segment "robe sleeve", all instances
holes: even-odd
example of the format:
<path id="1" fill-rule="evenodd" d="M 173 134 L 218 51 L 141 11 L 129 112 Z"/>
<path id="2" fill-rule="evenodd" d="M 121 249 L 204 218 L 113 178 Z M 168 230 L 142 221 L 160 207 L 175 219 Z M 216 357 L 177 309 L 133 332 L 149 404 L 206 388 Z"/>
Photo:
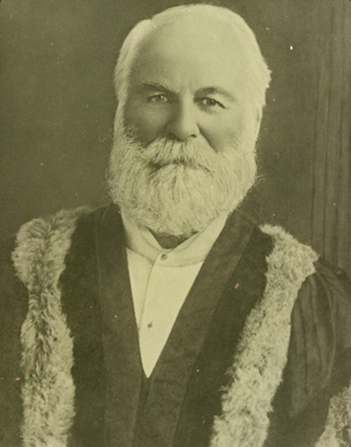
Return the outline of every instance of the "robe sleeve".
<path id="1" fill-rule="evenodd" d="M 316 273 L 307 278 L 301 288 L 293 310 L 291 324 L 291 336 L 287 364 L 283 374 L 283 379 L 274 399 L 270 431 L 264 447 L 342 447 L 351 446 L 351 390 L 350 386 L 351 374 L 351 285 L 345 273 L 322 260 L 316 263 Z"/>
<path id="2" fill-rule="evenodd" d="M 330 295 L 331 310 L 334 336 L 334 359 L 329 382 L 326 386 L 326 390 L 330 398 L 328 408 L 328 412 L 323 432 L 316 443 L 314 447 L 339 447 L 351 445 L 351 289 L 350 284 L 346 275 L 341 269 L 335 269 L 325 263 L 319 267 L 320 280 L 324 283 Z"/>
<path id="3" fill-rule="evenodd" d="M 20 334 L 22 325 L 27 313 L 28 307 L 28 295 L 25 287 L 16 276 L 11 260 L 11 256 L 15 243 L 15 238 L 11 239 L 0 241 L 0 446 L 7 446 L 18 447 L 22 445 L 21 432 L 21 428 L 23 416 L 21 393 L 21 385 L 23 382 L 23 376 L 21 366 L 21 353 Z"/>

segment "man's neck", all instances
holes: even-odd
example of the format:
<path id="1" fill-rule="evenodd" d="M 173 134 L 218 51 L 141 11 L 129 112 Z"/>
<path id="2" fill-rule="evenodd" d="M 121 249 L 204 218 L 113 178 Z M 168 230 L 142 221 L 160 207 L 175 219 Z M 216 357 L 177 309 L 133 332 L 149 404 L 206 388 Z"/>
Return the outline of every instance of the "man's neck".
<path id="1" fill-rule="evenodd" d="M 179 245 L 191 236 L 192 235 L 186 236 L 183 235 L 179 236 L 172 235 L 165 233 L 157 233 L 150 230 L 151 232 L 162 248 L 167 249 L 172 249 L 178 246 Z"/>

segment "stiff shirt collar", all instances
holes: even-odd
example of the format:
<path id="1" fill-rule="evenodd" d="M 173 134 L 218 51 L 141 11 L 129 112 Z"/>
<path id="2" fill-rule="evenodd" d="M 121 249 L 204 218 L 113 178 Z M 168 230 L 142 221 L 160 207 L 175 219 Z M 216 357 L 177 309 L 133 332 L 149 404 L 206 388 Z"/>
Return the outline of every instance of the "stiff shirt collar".
<path id="1" fill-rule="evenodd" d="M 146 258 L 153 263 L 158 263 L 161 253 L 167 255 L 167 266 L 178 267 L 195 264 L 204 261 L 224 226 L 227 219 L 227 214 L 223 214 L 214 220 L 202 231 L 193 235 L 173 249 L 165 249 L 161 246 L 148 228 L 138 224 L 121 210 L 122 219 L 124 227 L 127 247 L 133 251 Z"/>

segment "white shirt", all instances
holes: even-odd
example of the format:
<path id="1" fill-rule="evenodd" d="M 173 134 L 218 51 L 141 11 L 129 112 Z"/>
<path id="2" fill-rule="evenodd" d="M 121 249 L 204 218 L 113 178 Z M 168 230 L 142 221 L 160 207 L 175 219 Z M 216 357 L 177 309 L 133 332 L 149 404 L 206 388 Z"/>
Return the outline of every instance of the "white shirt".
<path id="1" fill-rule="evenodd" d="M 177 316 L 206 257 L 224 226 L 228 215 L 222 215 L 211 223 L 207 228 L 200 233 L 195 234 L 173 249 L 163 249 L 148 229 L 137 224 L 122 212 L 122 218 L 126 235 L 127 255 L 129 272 L 135 315 L 139 332 L 139 340 L 142 363 L 146 376 L 150 376 L 162 351 L 176 320 Z"/>

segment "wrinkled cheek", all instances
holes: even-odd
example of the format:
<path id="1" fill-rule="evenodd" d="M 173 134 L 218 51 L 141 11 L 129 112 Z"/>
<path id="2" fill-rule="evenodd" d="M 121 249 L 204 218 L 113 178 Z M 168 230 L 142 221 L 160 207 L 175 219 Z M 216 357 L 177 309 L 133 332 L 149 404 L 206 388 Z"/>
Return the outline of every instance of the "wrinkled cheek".
<path id="1" fill-rule="evenodd" d="M 130 105 L 127 104 L 125 108 L 124 119 L 124 124 L 126 127 L 131 126 L 135 129 L 135 137 L 141 142 L 145 145 L 147 145 L 154 141 L 158 137 L 163 134 L 165 126 L 165 116 L 149 112 L 144 110 L 142 106 L 138 107 L 132 104 Z"/>
<path id="2" fill-rule="evenodd" d="M 212 117 L 212 120 L 209 120 L 205 123 L 204 121 L 201 129 L 202 133 L 213 150 L 217 152 L 221 152 L 225 151 L 229 148 L 234 148 L 244 136 L 245 132 L 245 114 L 241 109 L 240 113 L 234 113 L 229 116 L 216 119 Z"/>
<path id="3" fill-rule="evenodd" d="M 238 141 L 240 132 L 237 130 L 233 131 L 226 128 L 222 130 L 219 126 L 214 133 L 208 132 L 205 137 L 209 144 L 215 152 L 223 152 L 232 147 L 236 145 Z"/>

